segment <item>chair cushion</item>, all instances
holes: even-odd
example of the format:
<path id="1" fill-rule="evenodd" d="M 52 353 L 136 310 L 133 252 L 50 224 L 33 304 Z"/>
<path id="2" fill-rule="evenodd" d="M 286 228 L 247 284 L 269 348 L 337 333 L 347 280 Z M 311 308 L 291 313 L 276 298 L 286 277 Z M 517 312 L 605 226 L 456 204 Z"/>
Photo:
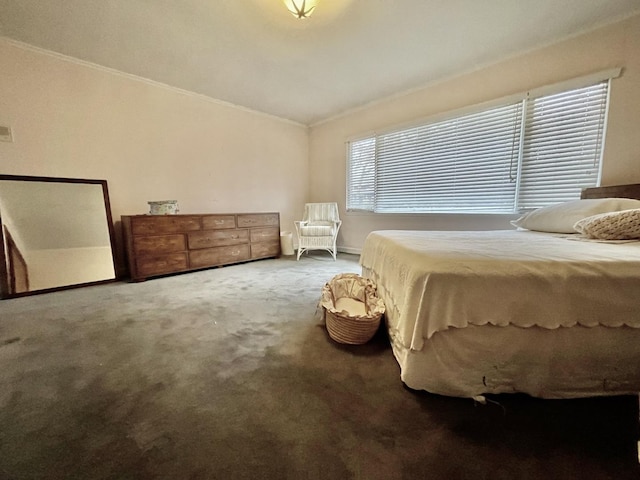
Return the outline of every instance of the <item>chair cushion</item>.
<path id="1" fill-rule="evenodd" d="M 305 204 L 305 208 L 303 220 L 315 223 L 319 221 L 325 221 L 335 222 L 339 221 L 338 208 L 337 203 L 333 202 L 334 203 L 311 203 Z"/>
<path id="2" fill-rule="evenodd" d="M 310 225 L 304 226 L 304 225 L 300 227 L 300 234 L 303 236 L 333 236 L 334 232 L 334 228 L 332 224 L 330 225 Z"/>

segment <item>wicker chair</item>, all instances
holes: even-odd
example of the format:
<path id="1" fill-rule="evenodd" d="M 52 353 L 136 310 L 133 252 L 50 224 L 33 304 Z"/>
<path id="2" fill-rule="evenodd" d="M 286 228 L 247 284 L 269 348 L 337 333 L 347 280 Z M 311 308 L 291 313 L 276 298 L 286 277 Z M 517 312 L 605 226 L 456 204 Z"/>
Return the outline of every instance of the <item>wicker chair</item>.
<path id="1" fill-rule="evenodd" d="M 337 253 L 336 242 L 338 232 L 342 222 L 339 218 L 337 202 L 331 203 L 306 203 L 304 211 L 303 220 L 294 222 L 296 228 L 298 243 L 297 260 L 299 260 L 301 254 L 307 251 L 316 249 L 325 250 L 332 254 L 335 262 Z"/>

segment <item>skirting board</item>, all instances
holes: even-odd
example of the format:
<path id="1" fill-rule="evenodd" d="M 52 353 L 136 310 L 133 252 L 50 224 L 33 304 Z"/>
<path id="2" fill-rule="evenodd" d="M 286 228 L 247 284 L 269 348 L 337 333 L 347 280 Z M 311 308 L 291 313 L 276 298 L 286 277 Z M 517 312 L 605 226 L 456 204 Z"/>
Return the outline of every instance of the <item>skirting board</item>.
<path id="1" fill-rule="evenodd" d="M 351 254 L 360 255 L 362 251 L 362 249 L 361 248 L 349 247 L 344 247 L 338 246 L 337 251 L 338 249 L 338 252 Z"/>

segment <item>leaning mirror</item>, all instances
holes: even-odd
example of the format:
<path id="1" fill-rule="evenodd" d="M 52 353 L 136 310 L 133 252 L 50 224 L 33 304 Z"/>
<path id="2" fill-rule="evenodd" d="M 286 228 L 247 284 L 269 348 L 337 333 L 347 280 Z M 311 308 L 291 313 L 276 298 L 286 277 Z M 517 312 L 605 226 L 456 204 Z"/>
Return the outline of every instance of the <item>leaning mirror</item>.
<path id="1" fill-rule="evenodd" d="M 0 298 L 8 298 L 111 281 L 116 278 L 114 256 L 114 235 L 106 181 L 62 178 L 0 175 Z"/>

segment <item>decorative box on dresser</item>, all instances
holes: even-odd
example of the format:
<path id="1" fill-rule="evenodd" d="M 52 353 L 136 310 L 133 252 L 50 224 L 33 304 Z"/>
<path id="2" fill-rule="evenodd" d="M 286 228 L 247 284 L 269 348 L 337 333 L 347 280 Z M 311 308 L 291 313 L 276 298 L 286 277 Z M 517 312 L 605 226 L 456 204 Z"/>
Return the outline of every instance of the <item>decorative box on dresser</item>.
<path id="1" fill-rule="evenodd" d="M 242 262 L 259 259 L 276 257 L 280 255 L 280 236 L 279 213 L 261 213 L 210 214 L 184 215 L 134 215 L 121 217 L 127 257 L 131 280 L 140 281 L 150 277 Z"/>

